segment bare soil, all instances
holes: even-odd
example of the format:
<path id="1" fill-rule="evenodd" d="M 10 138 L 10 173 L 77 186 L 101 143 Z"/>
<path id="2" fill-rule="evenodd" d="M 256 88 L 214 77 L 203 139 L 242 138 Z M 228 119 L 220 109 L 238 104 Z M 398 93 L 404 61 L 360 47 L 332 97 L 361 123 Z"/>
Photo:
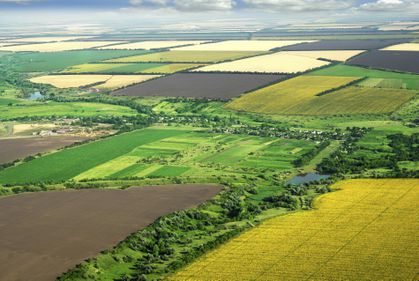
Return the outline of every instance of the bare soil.
<path id="1" fill-rule="evenodd" d="M 349 64 L 382 69 L 399 71 L 408 72 L 419 74 L 419 52 L 413 51 L 370 51 L 360 55 L 353 58 L 349 60 Z"/>
<path id="2" fill-rule="evenodd" d="M 132 233 L 149 225 L 159 217 L 179 210 L 195 206 L 215 196 L 223 187 L 218 185 L 194 185 L 178 185 L 152 186 L 122 190 L 75 190 L 29 193 L 0 198 L 0 281 L 51 281 L 64 272 L 86 259 L 96 255 L 101 251 L 112 247 Z"/>
<path id="3" fill-rule="evenodd" d="M 149 81 L 116 91 L 112 94 L 119 96 L 153 96 L 176 97 L 206 98 L 220 100 L 227 100 L 240 95 L 246 92 L 253 90 L 280 80 L 285 78 L 285 75 L 257 74 L 241 74 L 205 73 L 180 73 Z"/>
<path id="4" fill-rule="evenodd" d="M 85 140 L 88 138 L 76 136 L 51 136 L 49 137 L 40 137 L 20 138 L 16 138 L 0 139 L 0 164 L 12 162 L 18 159 L 22 159 L 28 156 L 34 155 L 38 153 L 44 153 L 53 150 L 61 148 L 67 146 L 76 142 Z"/>
<path id="5" fill-rule="evenodd" d="M 402 43 L 409 42 L 409 39 L 371 39 L 367 40 L 324 40 L 316 42 L 309 43 L 305 43 L 279 48 L 280 50 L 295 51 L 323 50 L 367 50 L 378 49 L 383 48 L 388 46 Z"/>

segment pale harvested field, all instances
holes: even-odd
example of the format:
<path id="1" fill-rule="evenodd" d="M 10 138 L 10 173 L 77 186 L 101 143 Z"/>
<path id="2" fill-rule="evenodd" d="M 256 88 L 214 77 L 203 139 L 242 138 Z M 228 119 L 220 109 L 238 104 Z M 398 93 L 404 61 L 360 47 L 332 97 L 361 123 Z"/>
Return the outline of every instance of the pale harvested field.
<path id="1" fill-rule="evenodd" d="M 345 61 L 352 57 L 364 52 L 364 50 L 331 50 L 327 51 L 290 51 L 282 52 L 290 55 L 294 55 L 312 58 L 317 59 L 321 59 L 321 58 L 329 60 L 338 61 L 344 62 Z"/>
<path id="2" fill-rule="evenodd" d="M 285 40 L 281 41 L 277 40 L 229 40 L 215 43 L 211 43 L 199 45 L 191 46 L 176 48 L 176 51 L 184 50 L 193 51 L 268 51 L 272 49 L 292 45 L 307 42 L 316 42 L 312 40 L 305 40 L 301 41 L 295 40 Z"/>
<path id="3" fill-rule="evenodd" d="M 172 47 L 190 45 L 195 45 L 204 43 L 209 41 L 145 41 L 143 42 L 139 42 L 123 44 L 109 46 L 105 47 L 101 47 L 100 49 L 146 49 L 144 50 L 157 49 L 168 48 Z"/>
<path id="4" fill-rule="evenodd" d="M 301 72 L 330 64 L 328 62 L 306 57 L 286 54 L 286 53 L 279 52 L 273 54 L 258 56 L 250 58 L 229 62 L 211 65 L 192 70 L 198 72 L 247 72 L 270 73 L 292 73 Z"/>
<path id="5" fill-rule="evenodd" d="M 45 76 L 35 77 L 30 79 L 31 82 L 41 84 L 49 84 L 55 87 L 60 88 L 65 88 L 80 87 L 106 81 L 113 77 L 110 75 L 47 75 Z"/>
<path id="6" fill-rule="evenodd" d="M 55 42 L 51 43 L 31 44 L 18 45 L 16 46 L 0 47 L 0 51 L 25 52 L 23 51 L 46 52 L 54 52 L 72 50 L 86 49 L 103 46 L 115 43 L 119 43 L 121 42 L 98 41 L 85 41 L 83 42 Z"/>
<path id="7" fill-rule="evenodd" d="M 34 83 L 43 84 L 49 84 L 55 87 L 60 88 L 66 88 L 79 87 L 100 83 L 102 84 L 95 86 L 95 88 L 104 89 L 115 89 L 142 82 L 149 80 L 153 78 L 159 77 L 159 75 L 103 75 L 78 74 L 74 75 L 49 75 L 31 78 L 30 81 Z"/>
<path id="8" fill-rule="evenodd" d="M 76 40 L 90 38 L 89 36 L 53 36 L 49 37 L 30 37 L 13 39 L 9 39 L 8 41 L 13 42 L 26 42 L 31 43 L 50 42 L 59 42 L 63 41 Z"/>
<path id="9" fill-rule="evenodd" d="M 364 281 L 369 280 L 418 280 L 419 256 L 419 238 L 418 233 L 419 223 L 419 179 L 360 179 L 340 182 L 334 185 L 338 190 L 315 199 L 314 210 L 298 212 L 273 218 L 235 238 L 200 258 L 168 279 L 183 281 L 208 281 L 212 280 L 235 281 L 318 280 Z"/>
<path id="10" fill-rule="evenodd" d="M 33 131 L 34 130 L 39 130 L 52 129 L 56 127 L 57 125 L 51 123 L 41 124 L 43 123 L 38 124 L 34 123 L 36 124 L 14 124 L 13 127 L 13 135 L 18 135 Z"/>
<path id="11" fill-rule="evenodd" d="M 403 44 L 393 45 L 385 48 L 381 50 L 392 51 L 419 51 L 419 43 L 405 43 Z"/>
<path id="12" fill-rule="evenodd" d="M 105 89 L 116 89 L 124 87 L 142 82 L 155 78 L 160 77 L 160 75 L 114 75 L 104 83 L 97 86 L 94 88 Z"/>

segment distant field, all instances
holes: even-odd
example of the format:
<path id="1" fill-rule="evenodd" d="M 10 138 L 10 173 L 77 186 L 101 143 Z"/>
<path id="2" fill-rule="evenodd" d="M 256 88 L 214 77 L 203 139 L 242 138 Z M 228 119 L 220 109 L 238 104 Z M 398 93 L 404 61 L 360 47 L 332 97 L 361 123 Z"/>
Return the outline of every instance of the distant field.
<path id="1" fill-rule="evenodd" d="M 11 39 L 6 40 L 9 42 L 28 43 L 34 43 L 53 42 L 57 42 L 73 40 L 80 40 L 88 38 L 91 38 L 88 36 L 42 36 L 40 37 L 27 37 Z"/>
<path id="2" fill-rule="evenodd" d="M 352 57 L 364 52 L 363 50 L 329 50 L 325 51 L 284 51 L 283 53 L 289 54 L 290 55 L 294 55 L 312 58 L 317 59 L 326 59 L 335 61 L 339 61 L 343 62 L 347 60 Z"/>
<path id="3" fill-rule="evenodd" d="M 317 98 L 317 94 L 345 85 L 355 80 L 355 77 L 335 77 L 313 76 L 300 76 L 261 89 L 251 93 L 243 95 L 239 98 L 232 101 L 226 105 L 227 108 L 246 111 L 269 114 L 304 114 L 304 111 L 301 110 L 301 106 Z M 323 96 L 327 97 L 329 94 Z"/>
<path id="4" fill-rule="evenodd" d="M 270 73 L 294 73 L 301 72 L 327 65 L 329 62 L 319 60 L 307 57 L 291 55 L 279 52 L 279 53 L 264 55 L 228 62 L 221 63 L 207 66 L 193 70 L 199 72 L 247 72 Z"/>
<path id="5" fill-rule="evenodd" d="M 243 93 L 269 84 L 285 77 L 281 75 L 242 74 L 222 74 L 214 73 L 210 74 L 196 73 L 180 73 L 160 78 L 157 80 L 148 81 L 141 84 L 132 86 L 112 93 L 118 96 L 139 96 L 137 97 L 152 96 L 183 97 L 204 98 L 219 99 L 226 100 L 238 96 Z"/>
<path id="6" fill-rule="evenodd" d="M 109 60 L 109 62 L 129 63 L 130 62 L 181 62 L 200 63 L 219 62 L 229 60 L 233 60 L 264 53 L 262 52 L 231 51 L 174 51 L 159 52 L 143 55 L 134 56 L 116 59 Z"/>
<path id="7" fill-rule="evenodd" d="M 76 65 L 64 70 L 63 73 L 108 73 L 112 74 L 135 73 L 162 73 L 160 74 L 172 73 L 185 70 L 196 67 L 201 65 L 191 64 L 180 64 L 146 63 L 118 64 L 120 63 L 96 63 L 94 64 L 88 64 Z"/>
<path id="8" fill-rule="evenodd" d="M 419 211 L 417 200 L 419 193 L 419 179 L 383 179 L 377 180 L 361 179 L 340 182 L 334 185 L 337 191 L 321 196 L 314 203 L 315 209 L 276 217 L 265 222 L 199 258 L 190 265 L 167 278 L 169 280 L 324 280 L 416 280 L 418 263 L 417 223 L 411 223 L 419 220 Z"/>
<path id="9" fill-rule="evenodd" d="M 37 102 L 35 103 L 29 103 L 22 105 L 5 106 L 0 108 L 0 119 L 8 120 L 16 118 L 32 116 L 43 116 L 47 117 L 54 116 L 80 117 L 85 116 L 126 116 L 135 115 L 136 111 L 124 106 L 113 105 L 98 103 L 80 103 L 82 102 L 67 103 L 45 102 L 46 103 Z"/>
<path id="10" fill-rule="evenodd" d="M 24 52 L 55 52 L 73 50 L 89 49 L 91 48 L 103 46 L 118 42 L 102 41 L 82 41 L 77 42 L 75 41 L 70 41 L 68 42 L 64 41 L 62 42 L 45 43 L 33 44 L 29 44 L 19 45 L 4 47 L 0 47 L 0 51 Z"/>
<path id="11" fill-rule="evenodd" d="M 417 96 L 416 92 L 407 90 L 353 87 L 349 87 L 318 97 L 316 97 L 299 105 L 294 111 L 295 114 L 312 115 L 327 115 L 350 114 L 370 114 L 391 113 L 407 102 L 415 96 Z"/>
<path id="12" fill-rule="evenodd" d="M 179 40 L 177 41 L 147 41 L 130 43 L 114 45 L 105 47 L 101 47 L 100 49 L 143 49 L 147 50 L 156 49 L 163 49 L 173 47 L 189 45 L 197 45 L 210 41 L 195 41 L 197 40 L 189 41 L 183 41 Z"/>
<path id="13" fill-rule="evenodd" d="M 281 48 L 281 50 L 294 51 L 299 51 L 322 50 L 367 50 L 384 48 L 384 47 L 396 44 L 408 42 L 411 40 L 409 39 L 361 39 L 357 40 L 325 40 L 314 42 L 296 45 L 292 46 L 288 46 Z"/>
<path id="14" fill-rule="evenodd" d="M 160 77 L 159 75 L 114 75 L 104 83 L 99 85 L 95 86 L 95 88 L 104 89 L 116 89 L 138 83 L 146 81 L 152 79 Z"/>
<path id="15" fill-rule="evenodd" d="M 393 80 L 397 80 L 401 81 L 402 87 L 400 88 L 413 89 L 419 89 L 419 75 L 386 71 L 371 69 L 360 67 L 345 65 L 341 64 L 325 68 L 308 73 L 307 75 L 324 76 L 344 76 L 363 77 L 367 77 L 373 79 L 381 79 L 386 80 L 388 79 Z"/>
<path id="16" fill-rule="evenodd" d="M 56 71 L 60 70 L 73 65 L 95 62 L 110 59 L 142 54 L 148 53 L 147 51 L 119 50 L 78 50 L 74 51 L 53 52 L 41 53 L 17 53 L 12 56 L 18 60 L 13 66 L 17 71 L 26 72 L 33 72 Z"/>
<path id="17" fill-rule="evenodd" d="M 419 43 L 405 43 L 403 44 L 399 44 L 390 46 L 382 49 L 382 50 L 391 51 L 419 51 Z"/>
<path id="18" fill-rule="evenodd" d="M 348 61 L 349 64 L 355 65 L 359 65 L 367 67 L 400 71 L 405 72 L 409 72 L 419 74 L 419 57 L 418 52 L 414 51 L 370 51 L 353 58 Z"/>
<path id="19" fill-rule="evenodd" d="M 184 47 L 176 48 L 174 50 L 185 51 L 268 51 L 272 49 L 290 45 L 297 44 L 305 42 L 314 42 L 311 40 L 256 40 L 229 40 L 225 41 Z"/>
<path id="20" fill-rule="evenodd" d="M 158 75 L 97 75 L 84 74 L 80 75 L 49 75 L 31 78 L 30 81 L 34 83 L 49 84 L 55 87 L 60 88 L 65 88 L 78 87 L 101 83 L 99 85 L 95 85 L 94 88 L 105 89 L 114 89 L 124 87 L 133 84 L 141 82 L 154 78 L 159 77 Z"/>

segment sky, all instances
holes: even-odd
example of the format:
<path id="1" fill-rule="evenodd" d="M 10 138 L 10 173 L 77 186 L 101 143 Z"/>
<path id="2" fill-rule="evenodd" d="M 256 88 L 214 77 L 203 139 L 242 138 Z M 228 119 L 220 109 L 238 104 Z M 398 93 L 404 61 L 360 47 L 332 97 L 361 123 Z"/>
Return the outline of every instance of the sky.
<path id="1" fill-rule="evenodd" d="M 314 22 L 350 22 L 355 23 L 372 21 L 419 20 L 419 0 L 0 0 L 0 22 L 15 21 L 28 21 L 36 18 L 53 21 L 68 20 L 88 22 L 99 21 L 133 21 L 146 23 L 152 22 L 156 24 L 164 23 L 179 24 L 195 21 L 234 21 L 242 23 L 251 22 L 255 24 L 265 23 L 280 24 Z"/>

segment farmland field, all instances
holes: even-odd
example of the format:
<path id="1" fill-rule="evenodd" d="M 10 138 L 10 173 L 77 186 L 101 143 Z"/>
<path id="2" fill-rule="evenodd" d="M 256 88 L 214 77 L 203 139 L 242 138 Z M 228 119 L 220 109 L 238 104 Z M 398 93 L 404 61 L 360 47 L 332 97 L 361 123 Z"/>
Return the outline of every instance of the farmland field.
<path id="1" fill-rule="evenodd" d="M 371 51 L 360 55 L 348 61 L 349 64 L 381 69 L 401 71 L 404 72 L 409 72 L 419 74 L 419 59 L 418 52 L 414 51 Z"/>
<path id="2" fill-rule="evenodd" d="M 22 159 L 28 156 L 46 152 L 64 147 L 73 143 L 85 140 L 86 138 L 74 136 L 56 136 L 52 137 L 43 137 L 21 138 L 16 138 L 0 139 L 0 164 L 12 162 L 18 159 Z"/>
<path id="3" fill-rule="evenodd" d="M 132 86 L 112 93 L 118 96 L 157 96 L 180 97 L 206 98 L 226 100 L 238 96 L 243 93 L 268 84 L 286 77 L 281 75 L 268 75 L 246 74 L 212 74 L 190 73 L 180 73 L 158 79 L 145 82 L 141 84 Z"/>
<path id="4" fill-rule="evenodd" d="M 200 66 L 199 64 L 174 64 L 152 63 L 128 63 L 124 64 L 114 63 L 97 63 L 93 64 L 88 64 L 76 65 L 64 70 L 63 73 L 109 73 L 114 74 L 123 73 L 163 73 L 163 74 L 176 72 Z"/>
<path id="5" fill-rule="evenodd" d="M 255 168 L 251 173 L 256 173 L 261 170 L 268 172 L 294 169 L 293 161 L 315 147 L 312 142 L 303 140 L 266 138 L 243 136 L 232 136 L 199 132 L 191 132 L 185 128 L 169 128 L 164 129 L 160 128 L 144 129 L 112 137 L 102 140 L 50 154 L 22 164 L 12 167 L 0 172 L 0 182 L 5 183 L 39 182 L 46 181 L 58 181 L 72 178 L 76 181 L 98 179 L 120 179 L 132 177 L 140 178 L 173 177 L 183 175 L 194 178 L 201 178 L 215 175 L 220 173 L 220 167 L 223 167 L 223 173 L 234 174 L 250 167 Z M 46 165 L 51 168 L 45 170 Z M 63 159 L 72 159 L 64 162 Z"/>
<path id="6" fill-rule="evenodd" d="M 389 46 L 381 50 L 390 51 L 419 51 L 419 43 L 403 43 L 405 44 L 400 44 Z"/>
<path id="7" fill-rule="evenodd" d="M 309 40 L 297 41 L 299 40 L 282 40 L 284 41 L 276 40 L 278 41 L 270 40 L 228 40 L 214 43 L 210 43 L 198 45 L 175 48 L 173 49 L 177 51 L 179 50 L 186 51 L 268 51 L 272 49 L 290 45 L 298 44 L 304 42 L 313 42 Z"/>
<path id="8" fill-rule="evenodd" d="M 0 173 L 0 183 L 16 183 L 29 182 L 52 181 L 57 181 L 69 179 L 83 172 L 129 152 L 137 146 L 158 140 L 162 138 L 178 135 L 182 133 L 182 130 L 169 130 L 145 129 L 124 134 L 87 144 L 77 147 L 57 152 L 5 170 Z"/>
<path id="9" fill-rule="evenodd" d="M 70 117 L 93 116 L 125 116 L 136 115 L 135 111 L 127 107 L 122 106 L 97 103 L 83 103 L 79 102 L 69 103 L 45 102 L 34 102 L 36 103 L 16 104 L 12 106 L 0 107 L 0 119 L 7 120 L 31 116 L 65 116 Z"/>
<path id="10" fill-rule="evenodd" d="M 320 197 L 316 200 L 314 210 L 281 216 L 269 220 L 200 258 L 190 265 L 168 278 L 170 280 L 376 280 L 414 280 L 417 275 L 418 262 L 417 225 L 413 223 L 419 219 L 419 212 L 417 201 L 419 194 L 419 181 L 415 179 L 385 179 L 377 180 L 362 179 L 339 182 L 335 184 L 337 191 Z"/>
<path id="11" fill-rule="evenodd" d="M 306 109 L 302 110 L 300 106 L 317 98 L 317 94 L 345 85 L 357 79 L 353 77 L 334 77 L 312 76 L 301 76 L 281 82 L 244 95 L 232 101 L 225 106 L 230 109 L 270 114 L 304 114 Z"/>
<path id="12" fill-rule="evenodd" d="M 403 73 L 371 69 L 360 67 L 340 64 L 314 71 L 307 74 L 307 75 L 324 76 L 341 76 L 364 77 L 368 77 L 367 81 L 371 79 L 381 79 L 384 81 L 389 79 L 393 81 L 395 80 L 400 81 L 402 88 L 411 89 L 419 89 L 419 75 Z"/>
<path id="13" fill-rule="evenodd" d="M 72 41 L 68 42 L 65 41 L 61 42 L 43 43 L 37 44 L 33 44 L 17 45 L 4 47 L 0 47 L 0 51 L 23 52 L 54 52 L 74 50 L 88 49 L 107 45 L 116 43 L 118 42 L 102 41 Z"/>
<path id="14" fill-rule="evenodd" d="M 112 45 L 113 46 L 102 47 L 99 49 L 143 49 L 147 50 L 156 49 L 164 49 L 172 47 L 182 46 L 189 45 L 197 45 L 210 41 L 190 41 L 184 40 L 186 41 L 148 41 L 131 43 Z"/>
<path id="15" fill-rule="evenodd" d="M 228 60 L 233 60 L 260 54 L 263 52 L 239 51 L 179 51 L 171 50 L 173 51 L 159 52 L 149 54 L 126 57 L 122 58 L 109 60 L 109 62 L 127 63 L 132 62 L 182 62 L 201 63 L 218 62 Z"/>
<path id="16" fill-rule="evenodd" d="M 124 87 L 133 84 L 141 82 L 158 77 L 158 75 L 93 75 L 88 74 L 84 75 L 50 75 L 35 77 L 29 80 L 34 83 L 49 84 L 55 87 L 60 88 L 66 88 L 86 86 L 94 84 L 100 84 L 95 86 L 95 88 L 108 89 L 114 89 Z"/>
<path id="17" fill-rule="evenodd" d="M 7 42 L 27 43 L 36 43 L 53 42 L 57 42 L 75 40 L 79 40 L 89 38 L 88 36 L 48 36 L 46 37 L 26 37 L 20 38 L 8 39 Z"/>
<path id="18" fill-rule="evenodd" d="M 21 53 L 13 54 L 13 57 L 16 58 L 17 62 L 13 67 L 18 71 L 25 72 L 33 72 L 56 71 L 60 70 L 73 65 L 102 61 L 103 60 L 143 54 L 147 53 L 147 51 L 137 50 L 75 50 L 73 51 L 52 52 L 40 53 Z"/>
<path id="19" fill-rule="evenodd" d="M 3 226 L 0 230 L 0 249 L 0 280 L 5 281 L 26 280 L 37 281 L 54 280 L 58 275 L 86 259 L 97 254 L 101 251 L 113 246 L 133 232 L 145 227 L 161 216 L 183 209 L 193 207 L 213 197 L 223 188 L 218 185 L 169 185 L 167 186 L 150 186 L 120 190 L 104 190 L 60 191 L 26 194 L 4 198 L 0 198 L 0 218 Z"/>
<path id="20" fill-rule="evenodd" d="M 336 61 L 341 61 L 343 62 L 347 60 L 352 57 L 364 52 L 363 50 L 328 50 L 326 51 L 290 51 L 280 52 L 286 54 L 300 56 L 312 58 L 317 59 L 321 59 L 319 58 L 326 59 Z"/>
<path id="21" fill-rule="evenodd" d="M 269 73 L 294 73 L 301 72 L 327 65 L 329 64 L 329 62 L 318 60 L 313 58 L 293 55 L 279 52 L 279 53 L 264 55 L 228 62 L 221 63 L 207 66 L 193 70 L 197 72 L 246 72 Z"/>
<path id="22" fill-rule="evenodd" d="M 409 42 L 409 39 L 365 39 L 363 40 L 325 40 L 291 46 L 286 46 L 280 49 L 282 50 L 291 51 L 300 51 L 323 50 L 366 50 L 377 49 L 396 44 L 402 43 Z"/>

